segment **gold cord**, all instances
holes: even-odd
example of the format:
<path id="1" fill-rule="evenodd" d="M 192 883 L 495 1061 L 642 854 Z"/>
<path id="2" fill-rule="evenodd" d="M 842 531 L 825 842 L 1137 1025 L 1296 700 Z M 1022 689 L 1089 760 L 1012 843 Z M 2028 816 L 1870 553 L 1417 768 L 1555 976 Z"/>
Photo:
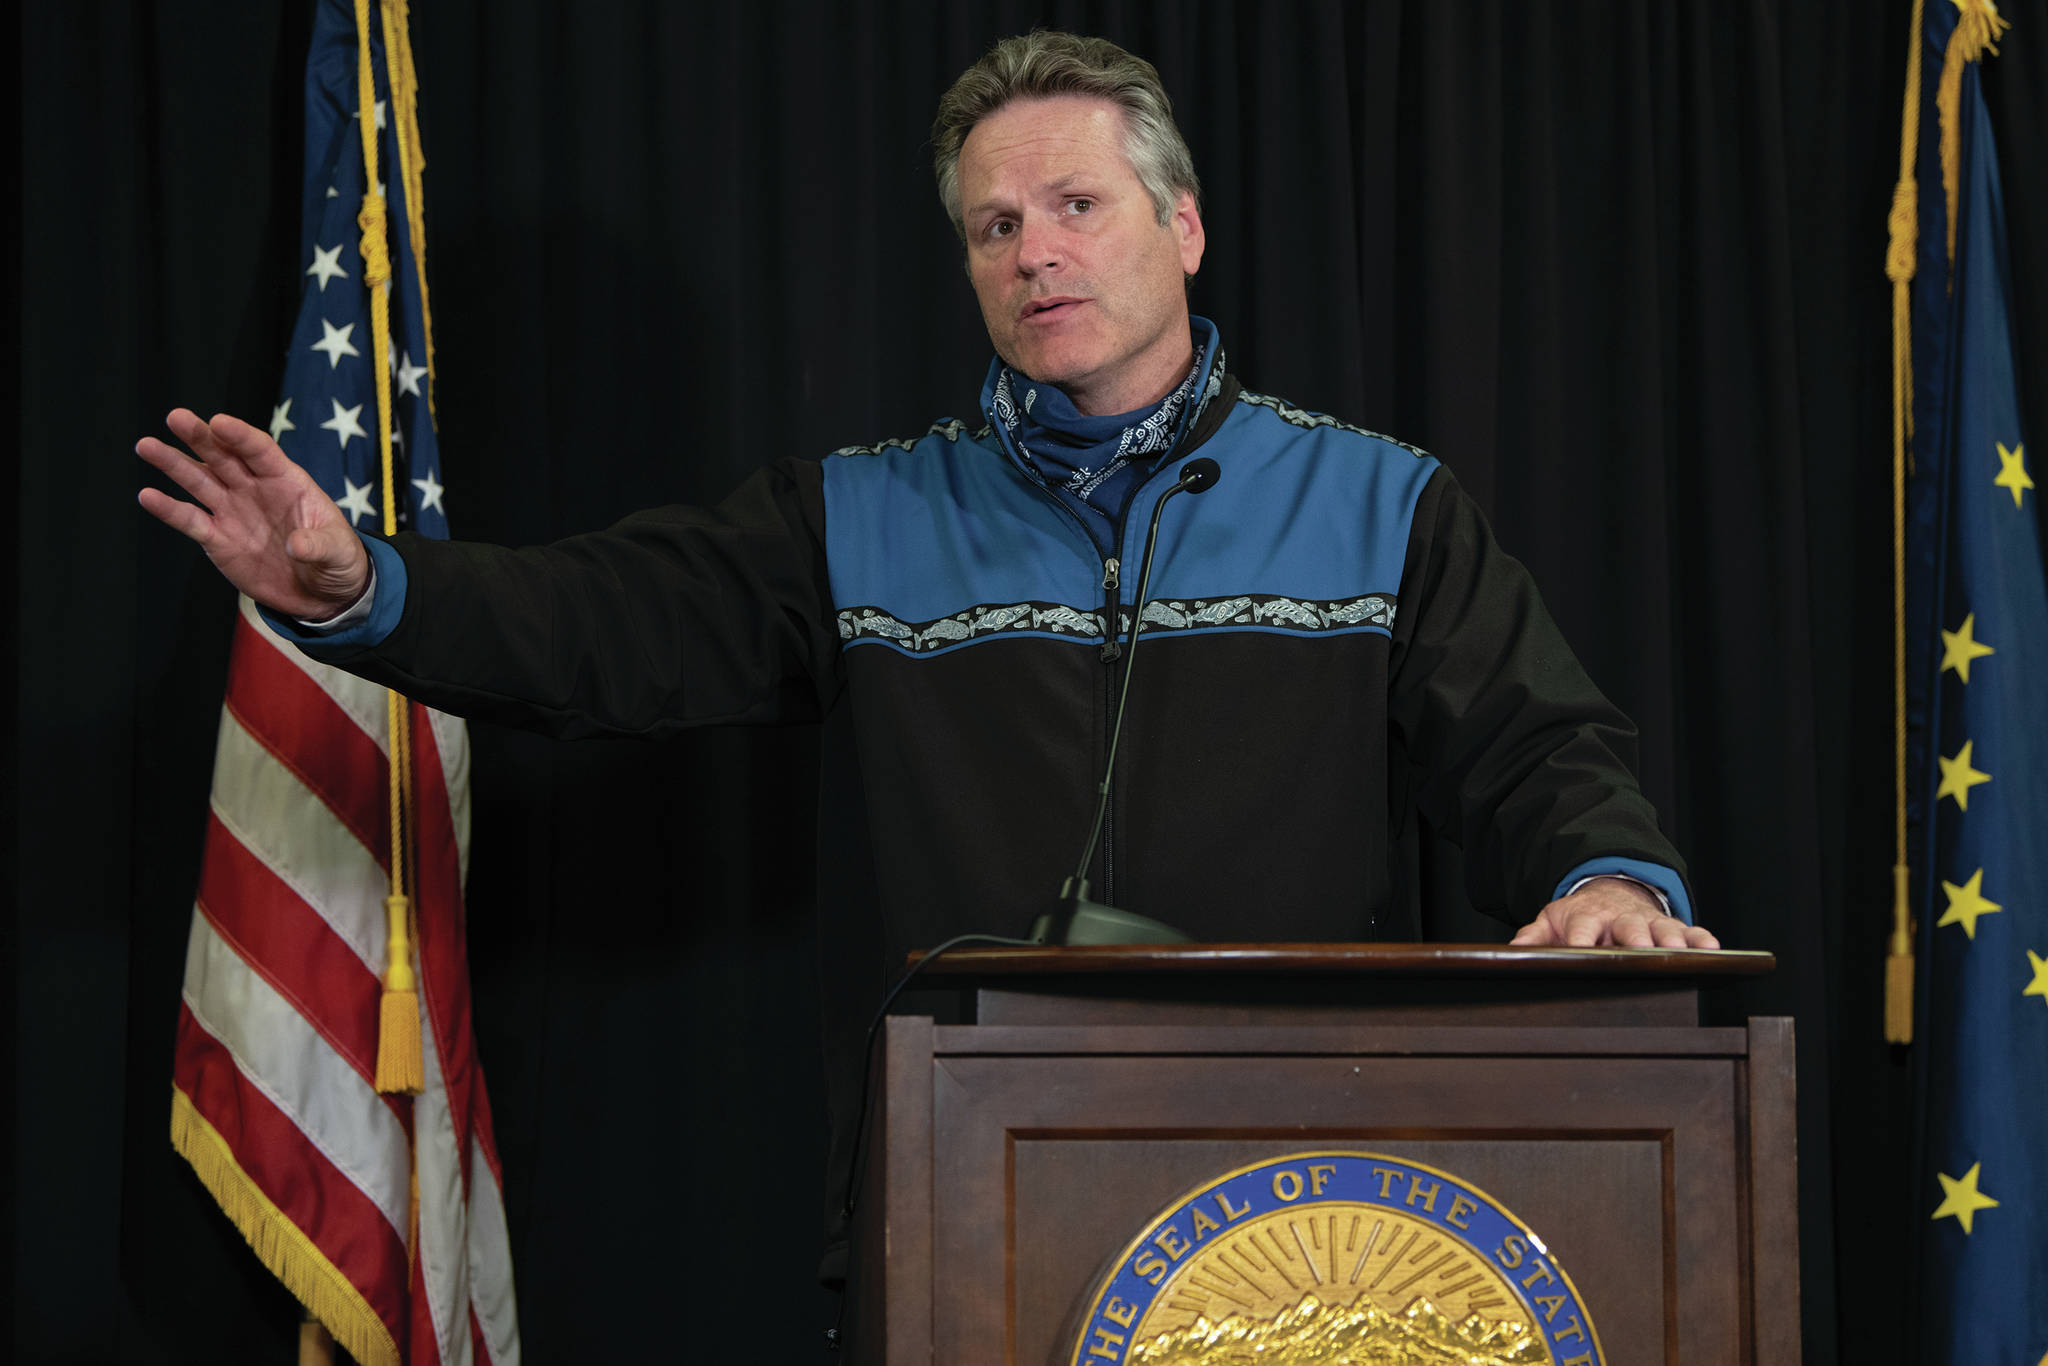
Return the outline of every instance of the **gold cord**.
<path id="1" fill-rule="evenodd" d="M 435 410 L 435 353 L 425 259 L 424 199 L 422 179 L 425 161 L 418 117 L 418 85 L 409 36 L 409 0 L 384 0 L 382 11 L 384 39 L 391 90 L 390 114 L 398 152 L 400 183 L 404 186 L 409 240 L 412 249 L 426 348 L 425 360 L 429 381 L 427 395 L 431 421 Z"/>
<path id="2" fill-rule="evenodd" d="M 396 692 L 387 693 L 390 836 L 390 894 L 386 897 L 387 949 L 375 1084 L 384 1093 L 418 1094 L 425 1086 L 416 977 L 413 965 L 411 906 L 405 890 L 407 801 L 410 769 L 409 704 Z M 358 41 L 358 124 L 364 151 L 365 192 L 358 217 L 365 286 L 369 289 L 378 439 L 383 486 L 382 526 L 387 536 L 397 533 L 398 490 L 393 461 L 389 304 L 392 278 L 386 198 L 378 189 L 377 132 L 368 0 L 355 0 Z"/>
<path id="3" fill-rule="evenodd" d="M 1923 0 L 1914 0 L 1902 125 L 1900 171 L 1888 220 L 1889 238 L 1885 268 L 1893 293 L 1893 513 L 1895 858 L 1893 870 L 1892 926 L 1886 962 L 1884 1030 L 1887 1043 L 1908 1044 L 1912 1041 L 1913 995 L 1915 967 L 1908 866 L 1905 498 L 1907 475 L 1907 446 L 1912 434 L 1911 283 L 1916 272 L 1918 210 L 1916 170 L 1920 107 Z"/>

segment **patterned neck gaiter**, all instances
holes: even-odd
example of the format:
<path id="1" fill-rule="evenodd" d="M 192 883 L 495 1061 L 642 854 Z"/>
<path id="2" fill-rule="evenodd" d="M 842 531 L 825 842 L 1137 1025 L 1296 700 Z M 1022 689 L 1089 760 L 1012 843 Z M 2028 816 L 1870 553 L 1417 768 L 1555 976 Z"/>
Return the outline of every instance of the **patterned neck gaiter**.
<path id="1" fill-rule="evenodd" d="M 1193 366 L 1182 382 L 1159 403 L 1121 414 L 1091 416 L 1079 413 L 1065 393 L 1053 385 L 1038 383 L 1004 365 L 999 371 L 991 404 L 995 417 L 1003 423 L 1024 462 L 1082 517 L 1106 555 L 1114 552 L 1116 524 L 1140 480 L 1158 456 L 1174 448 L 1184 430 L 1221 386 L 1221 355 L 1213 367 L 1206 364 L 1216 344 L 1216 329 L 1205 319 L 1192 319 L 1197 336 L 1202 338 Z M 1206 367 L 1209 382 L 1201 384 Z"/>

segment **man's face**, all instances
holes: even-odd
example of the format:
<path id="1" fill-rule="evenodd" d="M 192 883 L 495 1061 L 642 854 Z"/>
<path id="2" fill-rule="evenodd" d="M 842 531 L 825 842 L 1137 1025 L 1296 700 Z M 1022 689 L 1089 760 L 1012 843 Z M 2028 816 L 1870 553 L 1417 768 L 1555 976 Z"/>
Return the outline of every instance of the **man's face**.
<path id="1" fill-rule="evenodd" d="M 1183 278 L 1197 271 L 1205 242 L 1193 196 L 1183 193 L 1166 225 L 1123 153 L 1123 111 L 1107 100 L 1080 95 L 1015 101 L 976 124 L 962 147 L 959 175 L 969 270 L 994 348 L 1009 365 L 1032 378 L 1060 386 L 1084 414 L 1125 412 L 1159 400 L 1182 379 L 1193 359 Z"/>

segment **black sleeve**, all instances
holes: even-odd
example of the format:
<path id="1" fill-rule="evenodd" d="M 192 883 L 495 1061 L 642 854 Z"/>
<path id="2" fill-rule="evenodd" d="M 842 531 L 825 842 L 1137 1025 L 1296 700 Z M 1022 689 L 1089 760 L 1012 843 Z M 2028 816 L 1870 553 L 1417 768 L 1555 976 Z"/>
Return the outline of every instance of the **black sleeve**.
<path id="1" fill-rule="evenodd" d="M 392 539 L 408 571 L 405 604 L 399 624 L 380 645 L 355 652 L 312 651 L 329 662 L 449 712 L 567 737 L 606 734 L 655 736 L 698 724 L 815 721 L 828 707 L 839 685 L 839 644 L 825 563 L 821 472 L 816 462 L 792 460 L 762 469 L 715 509 L 668 507 L 635 514 L 607 530 L 525 550 L 404 535 Z"/>
<path id="2" fill-rule="evenodd" d="M 1661 864 L 1685 877 L 1684 863 L 1663 834 L 1633 775 L 1636 729 L 1600 692 L 1565 643 L 1525 567 L 1499 548 L 1479 511 L 1446 470 L 1439 468 L 1419 498 L 1404 566 L 1390 666 L 1390 721 L 1409 759 L 1408 773 L 1391 775 L 1396 800 L 1405 795 L 1435 828 L 1462 846 L 1469 894 L 1480 909 L 1518 924 L 1536 914 L 1568 871 L 1594 858 L 1616 855 Z"/>

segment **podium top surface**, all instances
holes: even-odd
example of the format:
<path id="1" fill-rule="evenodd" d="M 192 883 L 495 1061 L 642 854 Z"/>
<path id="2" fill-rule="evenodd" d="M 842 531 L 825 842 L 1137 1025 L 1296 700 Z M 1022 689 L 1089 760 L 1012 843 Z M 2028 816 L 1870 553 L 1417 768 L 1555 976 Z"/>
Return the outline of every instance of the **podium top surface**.
<path id="1" fill-rule="evenodd" d="M 1650 978 L 1697 981 L 1757 976 L 1773 971 L 1776 957 L 1765 951 L 1619 948 L 1524 948 L 1499 944 L 1369 943 L 1228 943 L 1062 947 L 962 947 L 948 951 L 924 969 L 927 976 L 1028 979 L 1080 975 L 1346 975 L 1358 977 L 1521 978 Z"/>

